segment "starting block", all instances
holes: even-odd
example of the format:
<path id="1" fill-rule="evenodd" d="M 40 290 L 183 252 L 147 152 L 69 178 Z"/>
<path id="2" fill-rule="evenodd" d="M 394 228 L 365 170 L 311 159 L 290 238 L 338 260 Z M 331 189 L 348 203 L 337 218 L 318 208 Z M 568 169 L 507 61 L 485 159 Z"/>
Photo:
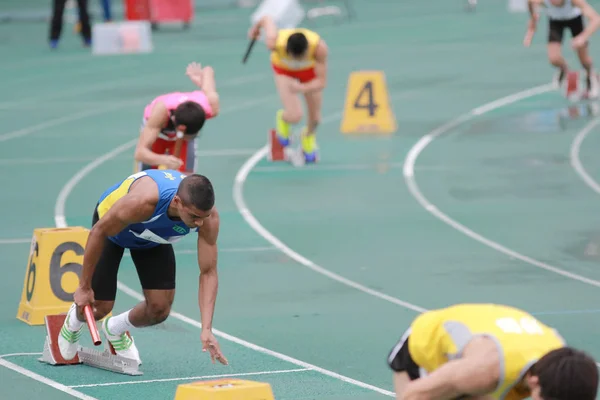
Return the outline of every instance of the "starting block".
<path id="1" fill-rule="evenodd" d="M 234 379 L 221 379 L 223 380 L 204 381 L 178 385 L 174 400 L 274 400 L 274 398 L 270 385 L 266 383 Z"/>
<path id="2" fill-rule="evenodd" d="M 294 139 L 293 134 L 290 138 L 290 145 L 283 147 L 277 138 L 275 129 L 271 129 L 268 134 L 268 145 L 267 160 L 271 162 L 278 162 L 282 161 L 291 163 L 294 167 L 301 167 L 305 165 L 305 159 L 301 148 L 299 147 L 295 149 L 291 146 Z"/>
<path id="3" fill-rule="evenodd" d="M 590 99 L 588 91 L 585 83 L 581 82 L 581 74 L 577 71 L 571 71 L 567 73 L 564 86 L 561 88 L 563 94 L 568 100 L 573 101 L 577 101 Z M 596 78 L 600 80 L 600 74 Z"/>
<path id="4" fill-rule="evenodd" d="M 72 360 L 65 360 L 61 354 L 58 345 L 58 337 L 67 314 L 62 314 L 58 315 L 49 315 L 45 316 L 45 322 L 47 333 L 42 354 L 38 361 L 52 365 L 71 365 L 82 364 L 97 368 L 128 375 L 140 375 L 144 374 L 138 368 L 137 361 L 117 355 L 114 349 L 109 343 L 107 348 L 102 352 L 94 349 L 90 349 L 79 346 L 77 353 Z M 91 310 L 88 306 L 89 311 L 86 310 L 86 319 L 95 345 L 98 346 L 102 343 L 94 321 L 92 316 L 90 322 Z"/>

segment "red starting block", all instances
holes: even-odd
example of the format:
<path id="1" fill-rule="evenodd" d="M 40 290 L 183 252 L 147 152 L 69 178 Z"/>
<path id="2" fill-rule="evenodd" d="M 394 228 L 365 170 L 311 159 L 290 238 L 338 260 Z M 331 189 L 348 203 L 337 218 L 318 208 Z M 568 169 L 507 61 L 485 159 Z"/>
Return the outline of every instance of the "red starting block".
<path id="1" fill-rule="evenodd" d="M 59 315 L 49 315 L 45 317 L 45 322 L 47 334 L 44 345 L 42 356 L 38 361 L 52 365 L 65 365 L 82 364 L 115 372 L 130 375 L 142 375 L 135 360 L 128 359 L 117 355 L 109 341 L 104 353 L 94 349 L 89 349 L 79 346 L 75 357 L 71 360 L 65 360 L 62 356 L 58 344 L 58 338 L 66 317 L 66 313 Z M 94 345 L 98 346 L 102 344 L 90 305 L 85 307 L 84 312 L 86 320 Z M 126 333 L 130 336 L 129 332 Z"/>
<path id="2" fill-rule="evenodd" d="M 78 354 L 71 360 L 65 360 L 61 354 L 58 345 L 58 336 L 65 320 L 66 314 L 60 315 L 49 315 L 45 316 L 45 323 L 47 334 L 42 355 L 40 361 L 53 365 L 64 365 L 79 364 L 83 363 L 79 359 Z"/>
<path id="3" fill-rule="evenodd" d="M 576 71 L 569 71 L 567 75 L 566 96 L 568 98 L 572 96 L 577 93 L 578 93 L 579 89 L 579 73 Z"/>
<path id="4" fill-rule="evenodd" d="M 581 75 L 578 71 L 571 71 L 567 73 L 566 84 L 564 90 L 564 94 L 567 99 L 574 101 L 590 99 L 589 93 L 587 89 L 587 85 L 581 85 L 580 79 Z M 600 75 L 597 75 L 597 79 L 600 79 Z"/>
<path id="5" fill-rule="evenodd" d="M 267 154 L 267 159 L 270 161 L 287 161 L 287 158 L 284 147 L 282 146 L 277 138 L 275 129 L 270 129 L 268 136 L 268 142 L 269 150 Z"/>

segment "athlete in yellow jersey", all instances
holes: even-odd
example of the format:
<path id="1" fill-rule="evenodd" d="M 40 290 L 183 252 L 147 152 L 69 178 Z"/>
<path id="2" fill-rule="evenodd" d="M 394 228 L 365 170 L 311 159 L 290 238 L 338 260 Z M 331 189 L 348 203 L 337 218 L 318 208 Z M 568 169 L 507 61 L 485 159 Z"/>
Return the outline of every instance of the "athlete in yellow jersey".
<path id="1" fill-rule="evenodd" d="M 524 311 L 508 306 L 492 304 L 461 304 L 426 312 L 418 316 L 389 355 L 388 364 L 394 372 L 394 382 L 397 400 L 452 400 L 456 399 L 519 400 L 530 398 L 534 400 L 595 400 L 598 386 L 598 372 L 594 359 L 581 351 L 568 347 L 556 330 L 547 326 Z"/>
<path id="2" fill-rule="evenodd" d="M 302 119 L 302 107 L 297 94 L 302 93 L 305 99 L 308 113 L 308 122 L 301 135 L 301 144 L 306 162 L 316 162 L 318 158 L 318 150 L 315 133 L 321 118 L 322 92 L 326 85 L 328 48 L 324 40 L 316 33 L 307 29 L 285 29 L 279 30 L 273 20 L 266 15 L 249 30 L 249 38 L 258 38 L 262 27 L 265 31 L 265 44 L 271 51 L 271 62 L 275 77 L 275 83 L 283 105 L 283 109 L 278 111 L 276 118 L 277 136 L 282 146 L 288 146 L 290 142 L 290 125 L 299 123 Z"/>

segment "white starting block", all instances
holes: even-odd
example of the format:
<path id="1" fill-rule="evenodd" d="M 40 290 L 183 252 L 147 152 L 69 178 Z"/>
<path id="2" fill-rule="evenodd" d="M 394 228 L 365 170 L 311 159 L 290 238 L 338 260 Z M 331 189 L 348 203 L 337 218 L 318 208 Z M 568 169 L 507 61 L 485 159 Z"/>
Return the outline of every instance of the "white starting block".
<path id="1" fill-rule="evenodd" d="M 97 55 L 110 55 L 140 53 L 149 53 L 153 51 L 151 25 L 149 21 L 124 21 L 122 22 L 116 22 L 98 23 L 93 25 L 92 39 L 92 54 Z"/>
<path id="2" fill-rule="evenodd" d="M 569 100 L 574 102 L 578 101 L 591 99 L 587 90 L 587 86 L 582 77 L 585 74 L 581 74 L 577 71 L 569 71 L 565 80 L 565 83 L 561 89 L 561 91 L 565 97 Z M 600 80 L 600 75 L 596 78 Z"/>
<path id="3" fill-rule="evenodd" d="M 72 360 L 66 360 L 61 356 L 58 344 L 58 337 L 67 314 L 49 315 L 45 317 L 45 322 L 47 333 L 41 358 L 37 360 L 52 365 L 73 365 L 82 364 L 97 368 L 128 375 L 141 375 L 143 374 L 139 369 L 137 361 L 116 355 L 114 349 L 109 343 L 107 348 L 102 352 L 94 349 L 90 349 L 79 346 L 77 354 Z"/>

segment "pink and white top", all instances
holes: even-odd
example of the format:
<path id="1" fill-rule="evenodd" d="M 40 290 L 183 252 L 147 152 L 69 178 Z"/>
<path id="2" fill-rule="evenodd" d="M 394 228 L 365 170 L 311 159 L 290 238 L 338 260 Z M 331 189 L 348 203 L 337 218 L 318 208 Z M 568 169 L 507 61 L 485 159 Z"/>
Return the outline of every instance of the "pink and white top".
<path id="1" fill-rule="evenodd" d="M 199 91 L 185 92 L 174 92 L 161 95 L 157 97 L 149 104 L 144 108 L 144 122 L 147 121 L 151 114 L 154 106 L 157 102 L 163 102 L 168 110 L 170 116 L 179 105 L 188 101 L 193 101 L 199 104 L 205 110 L 207 120 L 213 117 L 212 108 L 207 97 L 204 92 L 197 90 Z M 163 129 L 162 128 L 160 137 L 169 140 L 173 140 L 176 134 L 174 124 L 170 119 L 168 123 Z"/>

